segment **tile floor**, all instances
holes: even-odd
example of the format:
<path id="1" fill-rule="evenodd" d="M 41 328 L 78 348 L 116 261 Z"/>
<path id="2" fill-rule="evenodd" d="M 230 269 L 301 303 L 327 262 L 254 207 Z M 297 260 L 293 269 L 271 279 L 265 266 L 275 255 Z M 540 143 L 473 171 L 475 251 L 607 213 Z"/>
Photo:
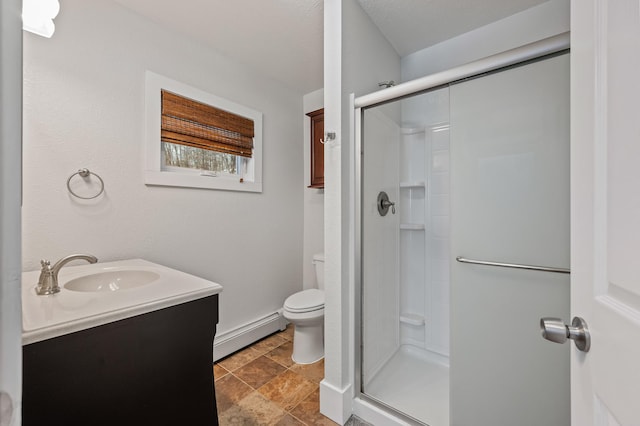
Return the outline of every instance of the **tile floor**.
<path id="1" fill-rule="evenodd" d="M 319 413 L 319 383 L 324 377 L 324 359 L 308 366 L 296 364 L 291 360 L 293 330 L 291 324 L 286 330 L 267 337 L 244 349 L 216 362 L 213 367 L 219 421 L 221 425 L 336 425 L 336 423 Z"/>

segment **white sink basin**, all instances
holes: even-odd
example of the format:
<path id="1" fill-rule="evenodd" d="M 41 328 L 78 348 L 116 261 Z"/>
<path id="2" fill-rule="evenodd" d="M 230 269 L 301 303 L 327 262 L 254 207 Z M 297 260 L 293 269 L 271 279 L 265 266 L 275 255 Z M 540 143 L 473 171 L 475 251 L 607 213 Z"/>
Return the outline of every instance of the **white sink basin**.
<path id="1" fill-rule="evenodd" d="M 116 261 L 62 267 L 57 278 L 62 291 L 52 295 L 40 296 L 36 294 L 36 286 L 40 274 L 39 270 L 22 273 L 23 344 L 28 344 L 143 314 L 220 293 L 223 289 L 219 284 L 170 268 L 140 259 L 129 259 Z"/>
<path id="2" fill-rule="evenodd" d="M 122 270 L 114 270 L 86 275 L 68 281 L 63 287 L 68 290 L 80 292 L 111 292 L 131 289 L 147 285 L 152 283 L 160 278 L 159 274 L 151 271 L 130 269 L 124 269 Z"/>

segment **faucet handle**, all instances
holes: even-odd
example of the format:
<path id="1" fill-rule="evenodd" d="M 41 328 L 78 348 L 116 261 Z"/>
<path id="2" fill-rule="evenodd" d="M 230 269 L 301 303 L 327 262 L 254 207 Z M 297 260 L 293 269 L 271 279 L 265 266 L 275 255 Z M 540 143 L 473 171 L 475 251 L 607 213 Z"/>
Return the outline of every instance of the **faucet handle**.
<path id="1" fill-rule="evenodd" d="M 40 274 L 43 274 L 50 273 L 53 269 L 51 265 L 51 262 L 45 259 L 41 259 L 40 262 L 41 267 L 42 265 L 42 269 L 40 269 Z"/>

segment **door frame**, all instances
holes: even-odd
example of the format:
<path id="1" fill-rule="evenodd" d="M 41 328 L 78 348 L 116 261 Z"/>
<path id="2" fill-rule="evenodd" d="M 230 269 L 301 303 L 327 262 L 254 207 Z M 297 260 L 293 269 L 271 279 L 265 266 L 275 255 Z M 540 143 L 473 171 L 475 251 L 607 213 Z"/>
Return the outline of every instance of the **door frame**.
<path id="1" fill-rule="evenodd" d="M 22 39 L 21 0 L 3 0 L 0 5 L 0 115 L 0 194 L 0 273 L 0 400 L 3 410 L 0 414 L 0 425 L 21 425 L 22 365 L 21 261 L 21 248 L 22 124 Z"/>
<path id="2" fill-rule="evenodd" d="M 591 335 L 592 343 L 589 353 L 580 352 L 571 343 L 571 413 L 573 425 L 602 425 L 637 424 L 640 414 L 637 396 L 640 392 L 640 371 L 637 367 L 640 356 L 640 286 L 638 282 L 640 271 L 636 257 L 640 241 L 640 227 L 637 220 L 640 204 L 637 188 L 640 177 L 636 162 L 640 152 L 637 141 L 640 124 L 637 119 L 637 99 L 640 94 L 640 84 L 637 78 L 640 62 L 636 53 L 640 47 L 640 3 L 636 0 L 571 0 L 571 242 L 571 314 L 585 319 Z"/>

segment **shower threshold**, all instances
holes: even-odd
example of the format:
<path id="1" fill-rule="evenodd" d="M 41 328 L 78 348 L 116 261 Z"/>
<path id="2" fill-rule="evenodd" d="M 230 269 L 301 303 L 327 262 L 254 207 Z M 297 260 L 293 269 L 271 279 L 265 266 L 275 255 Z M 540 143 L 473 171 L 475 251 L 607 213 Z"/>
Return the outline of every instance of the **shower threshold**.
<path id="1" fill-rule="evenodd" d="M 402 345 L 366 387 L 365 393 L 370 396 L 430 426 L 449 426 L 449 367 L 437 359 L 442 356 L 409 345 Z"/>

